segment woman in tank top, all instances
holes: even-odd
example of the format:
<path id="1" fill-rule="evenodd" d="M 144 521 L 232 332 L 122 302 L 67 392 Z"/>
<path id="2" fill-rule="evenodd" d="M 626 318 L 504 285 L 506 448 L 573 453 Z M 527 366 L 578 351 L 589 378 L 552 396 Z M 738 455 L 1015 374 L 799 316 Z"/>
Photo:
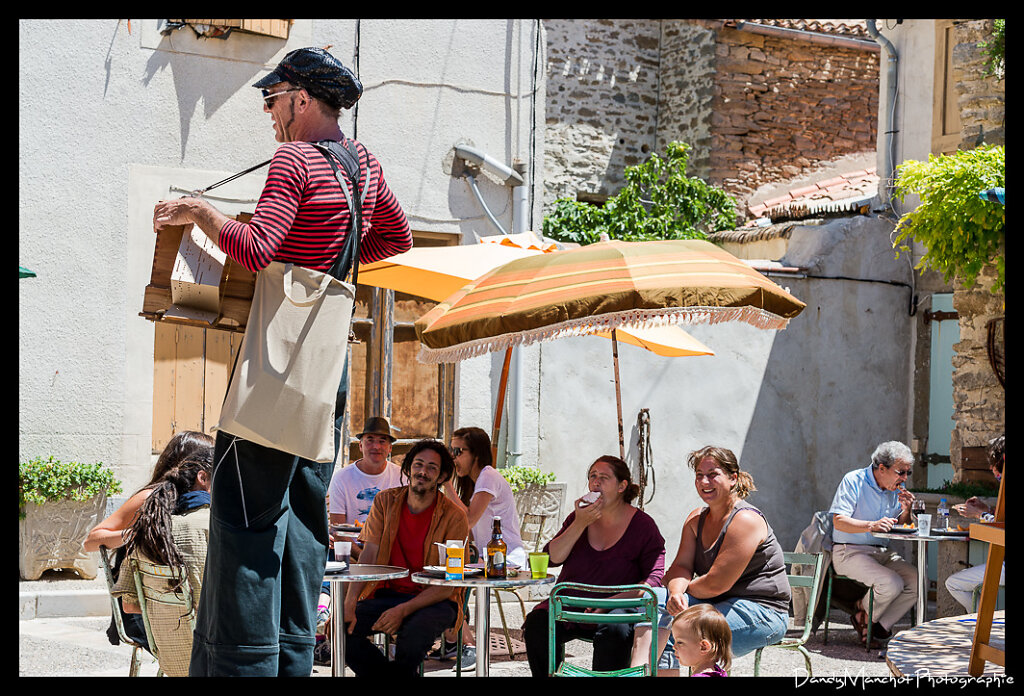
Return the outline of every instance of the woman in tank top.
<path id="1" fill-rule="evenodd" d="M 676 557 L 665 573 L 665 589 L 658 589 L 661 615 L 658 634 L 659 646 L 662 650 L 670 637 L 669 626 L 673 617 L 694 604 L 710 603 L 725 616 L 732 632 L 732 652 L 737 657 L 776 642 L 784 635 L 788 624 L 788 608 L 791 597 L 781 546 L 760 510 L 746 502 L 745 498 L 756 489 L 749 473 L 740 470 L 736 456 L 728 449 L 708 446 L 691 453 L 687 462 L 694 471 L 696 492 L 706 506 L 694 510 L 686 517 Z M 642 663 L 650 653 L 650 631 L 638 627 L 634 650 L 634 664 Z"/>

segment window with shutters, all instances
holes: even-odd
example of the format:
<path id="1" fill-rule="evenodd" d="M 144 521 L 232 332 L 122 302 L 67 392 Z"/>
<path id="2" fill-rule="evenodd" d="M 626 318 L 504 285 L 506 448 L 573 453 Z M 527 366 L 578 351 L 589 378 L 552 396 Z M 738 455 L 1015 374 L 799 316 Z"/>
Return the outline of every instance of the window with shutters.
<path id="1" fill-rule="evenodd" d="M 290 26 L 293 20 L 287 19 L 167 19 L 170 28 L 177 26 L 189 26 L 199 35 L 211 38 L 225 38 L 233 31 L 267 36 L 284 39 L 288 38 Z"/>

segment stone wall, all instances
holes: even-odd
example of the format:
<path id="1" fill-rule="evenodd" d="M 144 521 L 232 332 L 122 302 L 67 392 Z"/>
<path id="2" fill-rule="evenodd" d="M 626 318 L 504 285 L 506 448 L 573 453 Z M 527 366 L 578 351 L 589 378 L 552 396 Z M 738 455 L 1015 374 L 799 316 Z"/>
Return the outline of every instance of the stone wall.
<path id="1" fill-rule="evenodd" d="M 722 27 L 718 34 L 715 94 L 713 106 L 710 181 L 741 197 L 768 183 L 798 177 L 839 156 L 875 150 L 877 127 L 879 54 L 875 52 L 766 36 Z"/>
<path id="2" fill-rule="evenodd" d="M 601 198 L 613 195 L 624 185 L 624 168 L 644 161 L 655 146 L 657 116 L 660 20 L 577 20 L 544 20 L 547 43 L 547 73 L 544 205 L 562 197 L 575 198 L 579 191 Z"/>
<path id="3" fill-rule="evenodd" d="M 723 27 L 717 20 L 544 20 L 547 39 L 547 81 L 544 204 L 579 194 L 599 200 L 617 193 L 624 183 L 623 169 L 646 159 L 652 150 L 661 152 L 672 139 L 692 145 L 688 174 L 705 178 L 743 199 L 763 185 L 815 173 L 821 166 L 844 156 L 876 150 L 879 52 L 772 37 Z"/>
<path id="4" fill-rule="evenodd" d="M 959 278 L 954 282 L 953 305 L 959 316 L 960 340 L 954 345 L 953 376 L 954 429 L 951 435 L 951 462 L 954 468 L 954 481 L 960 481 L 961 448 L 987 445 L 989 440 L 1005 432 L 1005 392 L 990 364 L 987 351 L 988 323 L 990 319 L 1004 315 L 1005 294 L 989 292 L 995 279 L 995 268 L 989 265 L 982 271 L 973 287 L 967 288 Z"/>
<path id="5" fill-rule="evenodd" d="M 990 365 L 987 351 L 988 321 L 1005 314 L 1005 295 L 990 293 L 995 277 L 995 268 L 990 266 L 983 270 L 974 286 L 968 289 L 959 278 L 954 284 L 953 304 L 959 316 L 960 340 L 954 347 L 953 371 L 954 428 L 951 438 L 951 460 L 955 473 L 954 481 L 960 479 L 961 447 L 984 446 L 992 438 L 1005 432 L 1005 393 Z M 953 68 L 958 90 L 963 150 L 975 147 L 983 141 L 988 144 L 1003 144 L 1005 136 L 1005 81 L 985 75 L 987 56 L 978 44 L 991 39 L 993 20 L 969 20 L 955 24 L 956 43 L 953 53 Z"/>
<path id="6" fill-rule="evenodd" d="M 988 56 L 979 44 L 991 40 L 994 23 L 992 19 L 964 21 L 954 24 L 954 36 L 956 43 L 953 52 L 953 72 L 959 96 L 958 102 L 961 122 L 962 149 L 969 149 L 977 146 L 983 141 L 988 144 L 1003 144 L 1005 140 L 1005 82 L 995 76 L 986 76 Z"/>
<path id="7" fill-rule="evenodd" d="M 661 153 L 670 141 L 681 141 L 692 145 L 687 171 L 689 175 L 707 179 L 711 170 L 712 132 L 712 109 L 715 93 L 717 35 L 714 30 L 689 20 L 663 20 L 661 31 L 661 57 L 660 90 L 657 118 L 657 148 Z"/>

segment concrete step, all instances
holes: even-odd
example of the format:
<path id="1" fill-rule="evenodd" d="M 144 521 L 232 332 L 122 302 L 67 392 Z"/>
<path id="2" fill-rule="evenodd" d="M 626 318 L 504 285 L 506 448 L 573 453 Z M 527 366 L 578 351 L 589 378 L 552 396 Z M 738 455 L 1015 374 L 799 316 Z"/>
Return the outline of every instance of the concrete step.
<path id="1" fill-rule="evenodd" d="M 71 570 L 48 570 L 37 580 L 19 580 L 19 619 L 24 620 L 39 618 L 101 616 L 110 616 L 111 612 L 110 598 L 105 578 L 100 572 L 95 579 L 84 579 Z"/>

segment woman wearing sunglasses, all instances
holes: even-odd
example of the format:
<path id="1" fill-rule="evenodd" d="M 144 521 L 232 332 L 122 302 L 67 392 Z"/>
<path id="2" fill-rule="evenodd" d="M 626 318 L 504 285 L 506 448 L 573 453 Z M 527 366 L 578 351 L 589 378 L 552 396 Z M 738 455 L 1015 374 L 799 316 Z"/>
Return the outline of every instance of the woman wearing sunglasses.
<path id="1" fill-rule="evenodd" d="M 453 433 L 450 450 L 456 464 L 456 476 L 445 483 L 446 496 L 466 513 L 475 546 L 481 556 L 492 535 L 493 517 L 500 517 L 503 540 L 507 546 L 506 562 L 522 568 L 526 568 L 526 554 L 521 537 L 518 514 L 511 486 L 493 465 L 490 437 L 484 430 L 476 427 L 459 428 Z M 460 657 L 463 670 L 475 665 L 475 645 L 472 633 L 467 624 L 464 628 L 464 640 L 466 644 Z M 430 656 L 436 659 L 448 659 L 454 655 L 457 649 L 454 635 L 446 633 L 440 649 Z"/>

